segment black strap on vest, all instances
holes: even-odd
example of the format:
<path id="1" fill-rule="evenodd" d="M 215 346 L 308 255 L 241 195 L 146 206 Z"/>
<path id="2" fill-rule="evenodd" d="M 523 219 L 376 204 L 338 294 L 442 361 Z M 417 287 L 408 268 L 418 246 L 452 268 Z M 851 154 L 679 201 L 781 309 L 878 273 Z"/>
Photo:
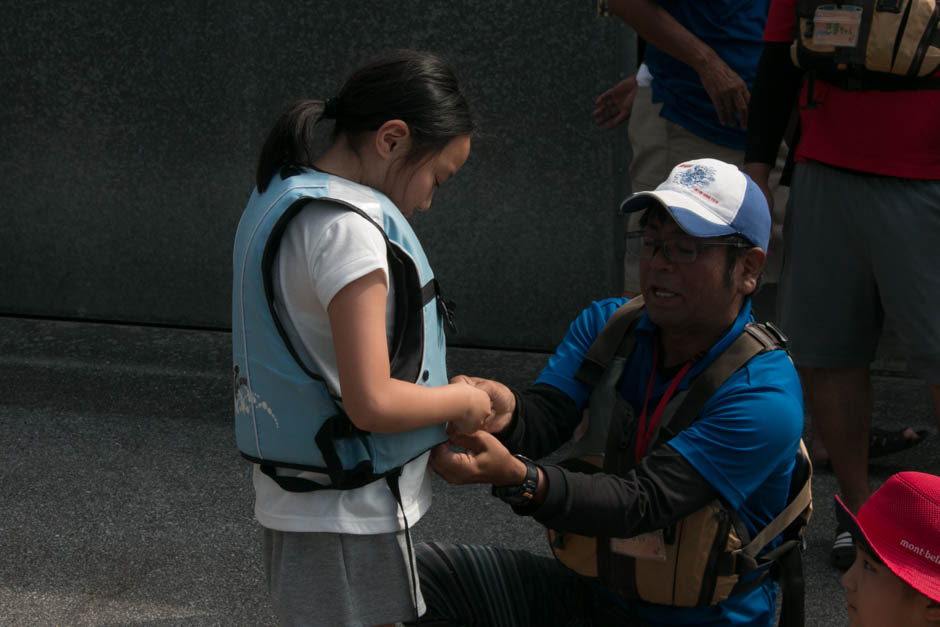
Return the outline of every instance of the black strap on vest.
<path id="1" fill-rule="evenodd" d="M 729 560 L 722 565 L 722 574 L 758 572 L 757 576 L 748 581 L 741 581 L 732 589 L 732 594 L 741 594 L 756 588 L 768 577 L 778 580 L 782 588 L 781 616 L 779 624 L 783 627 L 797 626 L 802 627 L 805 618 L 804 597 L 804 580 L 801 554 L 805 547 L 805 540 L 802 533 L 808 522 L 812 512 L 811 482 L 812 468 L 805 446 L 801 443 L 792 474 L 786 509 L 767 527 L 778 526 L 779 521 L 792 521 L 778 533 L 770 531 L 766 528 L 749 545 L 745 545 L 732 556 L 727 554 Z M 777 535 L 782 536 L 782 542 L 771 550 L 759 555 L 760 550 Z"/>
<path id="2" fill-rule="evenodd" d="M 626 356 L 631 353 L 635 344 L 635 337 L 634 328 L 646 309 L 642 295 L 633 298 L 619 308 L 615 312 L 609 319 L 589 349 L 575 375 L 576 379 L 593 388 L 599 383 L 604 372 L 615 356 Z"/>
<path id="3" fill-rule="evenodd" d="M 781 331 L 771 323 L 749 323 L 742 334 L 699 375 L 693 381 L 681 404 L 668 423 L 662 424 L 658 435 L 651 444 L 651 448 L 660 442 L 667 441 L 692 424 L 701 409 L 730 376 L 758 354 L 786 347 L 786 340 Z"/>
<path id="4" fill-rule="evenodd" d="M 304 466 L 294 468 L 328 474 L 330 481 L 328 485 L 297 476 L 282 476 L 277 474 L 277 467 L 292 467 L 283 463 L 255 460 L 262 472 L 273 480 L 285 491 L 302 493 L 328 489 L 356 489 L 389 475 L 375 475 L 373 465 L 368 461 L 364 461 L 349 469 L 343 469 L 334 443 L 341 439 L 354 437 L 366 433 L 355 427 L 345 414 L 340 413 L 326 420 L 315 437 L 315 443 L 323 457 L 327 468 L 317 469 Z M 399 468 L 391 472 L 400 472 Z"/>
<path id="5" fill-rule="evenodd" d="M 272 279 L 272 268 L 284 231 L 289 223 L 311 199 L 303 198 L 296 201 L 286 209 L 273 227 L 262 253 L 261 270 L 266 300 L 270 314 L 284 345 L 298 366 L 310 377 L 317 380 L 324 381 L 323 377 L 308 368 L 290 342 L 281 320 L 274 307 L 274 291 Z M 332 397 L 337 397 L 331 393 Z"/>
<path id="6" fill-rule="evenodd" d="M 410 533 L 410 528 L 404 508 L 400 488 L 399 481 L 401 474 L 401 468 L 398 468 L 387 474 L 385 478 L 388 486 L 400 509 L 404 523 L 406 543 L 408 554 L 409 569 L 411 576 L 411 584 L 413 595 L 413 605 L 415 612 L 415 625 L 420 625 L 420 618 L 418 614 L 417 589 L 418 589 L 416 563 L 414 557 L 414 550 Z"/>
<path id="7" fill-rule="evenodd" d="M 455 319 L 456 313 L 456 303 L 452 300 L 445 299 L 443 292 L 437 279 L 434 278 L 422 287 L 422 297 L 423 305 L 426 305 L 433 298 L 437 298 L 437 305 L 438 311 L 446 323 L 449 329 L 454 333 L 458 332 Z"/>

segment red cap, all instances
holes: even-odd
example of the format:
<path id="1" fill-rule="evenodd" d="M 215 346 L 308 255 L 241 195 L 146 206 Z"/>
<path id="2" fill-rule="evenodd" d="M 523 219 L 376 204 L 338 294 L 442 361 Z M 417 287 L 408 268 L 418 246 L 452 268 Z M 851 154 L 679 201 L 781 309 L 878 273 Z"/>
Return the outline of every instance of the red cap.
<path id="1" fill-rule="evenodd" d="M 889 569 L 914 588 L 934 601 L 940 602 L 940 477 L 919 472 L 902 472 L 892 476 L 870 497 L 854 517 L 838 497 L 837 515 L 840 521 L 865 548 L 882 560 Z"/>

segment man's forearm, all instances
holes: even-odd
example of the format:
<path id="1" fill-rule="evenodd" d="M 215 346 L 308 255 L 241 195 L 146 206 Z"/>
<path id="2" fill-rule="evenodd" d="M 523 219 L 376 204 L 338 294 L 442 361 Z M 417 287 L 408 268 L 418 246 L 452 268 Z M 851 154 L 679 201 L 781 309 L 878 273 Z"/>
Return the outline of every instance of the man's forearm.
<path id="1" fill-rule="evenodd" d="M 718 57 L 710 47 L 681 24 L 653 0 L 609 0 L 609 12 L 619 17 L 638 33 L 640 37 L 663 52 L 689 66 L 697 72 L 701 73 L 702 69 Z"/>
<path id="2" fill-rule="evenodd" d="M 532 505 L 516 509 L 517 513 L 533 515 L 536 520 L 553 529 L 591 536 L 626 537 L 662 528 L 697 510 L 718 496 L 717 492 L 687 460 L 667 444 L 659 448 L 641 462 L 640 466 L 623 477 L 602 473 L 592 475 L 570 472 L 556 466 L 547 466 L 539 479 L 547 484 L 539 486 L 543 493 L 541 497 L 537 496 Z"/>
<path id="3" fill-rule="evenodd" d="M 514 453 L 521 453 L 533 459 L 537 459 L 551 453 L 570 439 L 580 420 L 580 412 L 572 399 L 558 389 L 548 385 L 540 384 L 521 392 L 512 391 L 515 397 L 515 407 L 512 423 L 502 432 L 494 434 Z"/>

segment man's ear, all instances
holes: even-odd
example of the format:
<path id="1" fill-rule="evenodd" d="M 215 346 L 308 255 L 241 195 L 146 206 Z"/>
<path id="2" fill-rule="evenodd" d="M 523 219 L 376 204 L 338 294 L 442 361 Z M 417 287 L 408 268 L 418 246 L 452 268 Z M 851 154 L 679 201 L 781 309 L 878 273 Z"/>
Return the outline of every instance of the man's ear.
<path id="1" fill-rule="evenodd" d="M 746 250 L 744 254 L 739 257 L 736 271 L 738 278 L 738 285 L 741 292 L 745 295 L 750 295 L 756 290 L 759 277 L 763 269 L 766 260 L 766 256 L 763 250 L 757 247 L 753 247 Z"/>
<path id="2" fill-rule="evenodd" d="M 383 160 L 394 160 L 406 154 L 410 148 L 410 129 L 404 121 L 397 119 L 387 121 L 380 126 L 376 133 L 375 140 L 377 153 Z"/>

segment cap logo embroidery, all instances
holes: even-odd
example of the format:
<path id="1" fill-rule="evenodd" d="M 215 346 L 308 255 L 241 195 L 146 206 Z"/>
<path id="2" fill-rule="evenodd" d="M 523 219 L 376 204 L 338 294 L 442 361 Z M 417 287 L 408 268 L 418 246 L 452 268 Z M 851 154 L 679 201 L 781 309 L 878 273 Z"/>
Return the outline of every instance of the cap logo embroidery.
<path id="1" fill-rule="evenodd" d="M 702 190 L 715 180 L 716 169 L 710 167 L 697 164 L 684 171 L 680 172 L 675 175 L 674 180 L 677 184 L 687 187 L 694 193 L 706 199 L 715 205 L 719 204 L 719 200 Z"/>
<path id="2" fill-rule="evenodd" d="M 675 179 L 678 184 L 691 188 L 706 187 L 715 180 L 716 170 L 713 168 L 697 164 L 690 168 L 677 174 Z"/>

